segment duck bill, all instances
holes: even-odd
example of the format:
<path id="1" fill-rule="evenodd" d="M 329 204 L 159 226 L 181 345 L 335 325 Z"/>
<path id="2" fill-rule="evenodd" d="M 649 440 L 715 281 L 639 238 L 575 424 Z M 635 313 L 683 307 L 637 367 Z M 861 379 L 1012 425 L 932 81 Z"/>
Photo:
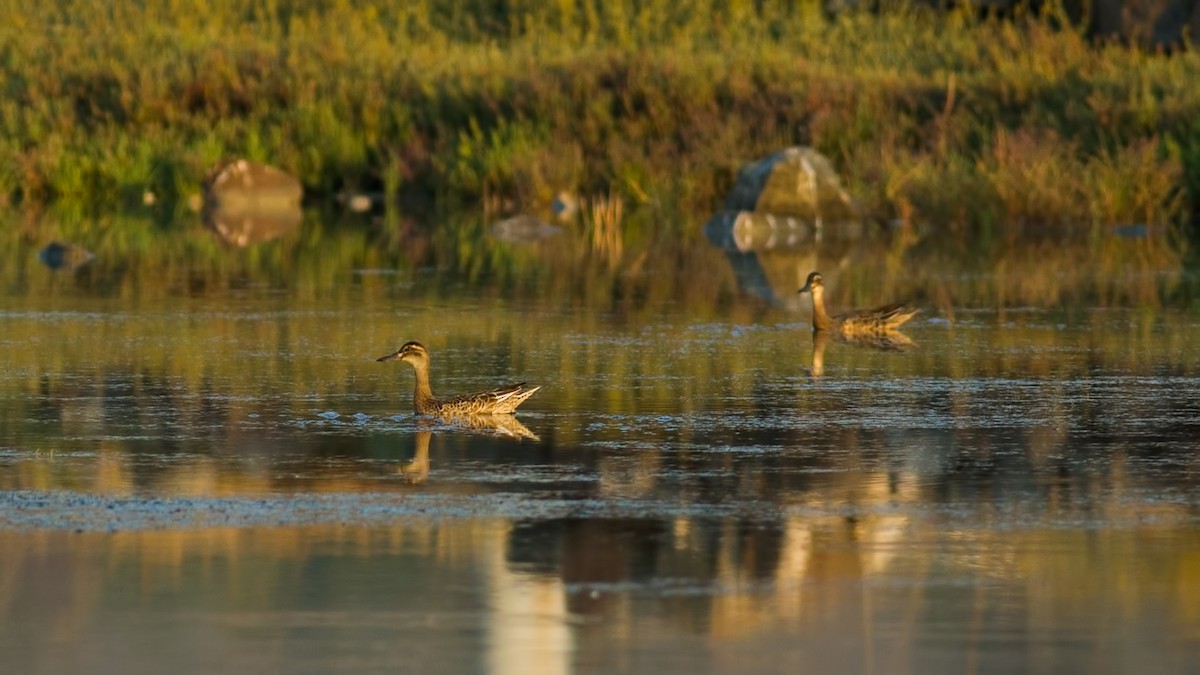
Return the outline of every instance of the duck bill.
<path id="1" fill-rule="evenodd" d="M 397 351 L 387 355 L 380 357 L 375 360 L 378 362 L 386 362 L 399 359 L 403 350 L 397 350 Z"/>
<path id="2" fill-rule="evenodd" d="M 798 294 L 802 294 L 807 292 L 811 292 L 811 288 L 810 284 L 805 284 L 803 287 L 798 290 Z"/>

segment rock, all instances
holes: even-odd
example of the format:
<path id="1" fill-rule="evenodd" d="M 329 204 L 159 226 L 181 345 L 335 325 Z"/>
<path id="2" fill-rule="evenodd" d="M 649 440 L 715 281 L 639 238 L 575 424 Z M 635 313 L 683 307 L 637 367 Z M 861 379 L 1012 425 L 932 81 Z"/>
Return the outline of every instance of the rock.
<path id="1" fill-rule="evenodd" d="M 363 194 L 348 195 L 346 202 L 347 209 L 355 213 L 363 213 L 371 210 L 373 203 L 371 196 Z"/>
<path id="2" fill-rule="evenodd" d="M 809 147 L 795 146 L 779 151 L 742 168 L 726 201 L 726 209 L 733 211 L 747 211 L 811 219 L 842 220 L 859 218 L 858 208 L 842 186 L 840 178 L 826 157 Z"/>
<path id="3" fill-rule="evenodd" d="M 1150 237 L 1152 229 L 1149 225 L 1142 223 L 1129 223 L 1116 226 L 1112 228 L 1112 233 L 1119 238 L 1132 239 L 1144 239 Z"/>
<path id="4" fill-rule="evenodd" d="M 81 266 L 91 260 L 95 256 L 92 252 L 78 245 L 56 241 L 49 244 L 38 253 L 39 260 L 48 267 L 52 269 L 69 269 Z"/>
<path id="5" fill-rule="evenodd" d="M 352 190 L 343 190 L 336 195 L 337 201 L 343 205 L 349 212 L 356 213 L 365 213 L 384 203 L 385 194 L 377 192 L 364 192 Z"/>
<path id="6" fill-rule="evenodd" d="M 277 208 L 298 208 L 303 194 L 302 187 L 298 179 L 277 168 L 243 159 L 235 159 L 223 162 L 212 168 L 204 180 L 204 195 L 206 204 L 232 210 L 243 209 L 263 210 Z"/>
<path id="7" fill-rule="evenodd" d="M 492 236 L 508 242 L 526 242 L 535 241 L 558 235 L 562 232 L 561 228 L 546 222 L 534 216 L 525 214 L 520 214 L 494 223 L 489 230 Z"/>
<path id="8" fill-rule="evenodd" d="M 564 222 L 572 220 L 579 214 L 580 208 L 580 199 L 575 195 L 565 191 L 560 191 L 556 196 L 551 205 L 552 210 L 559 221 Z"/>
<path id="9" fill-rule="evenodd" d="M 296 178 L 276 168 L 242 159 L 225 161 L 213 168 L 205 179 L 202 220 L 223 242 L 240 247 L 261 243 L 277 237 L 297 227 L 302 220 L 301 201 L 303 192 L 302 187 Z"/>
<path id="10" fill-rule="evenodd" d="M 856 205 L 843 187 L 829 160 L 811 148 L 792 147 L 775 153 L 742 168 L 726 201 L 726 210 L 716 213 L 705 225 L 706 236 L 717 247 L 739 251 L 804 248 L 817 243 L 832 241 L 857 241 L 866 235 L 865 225 Z"/>

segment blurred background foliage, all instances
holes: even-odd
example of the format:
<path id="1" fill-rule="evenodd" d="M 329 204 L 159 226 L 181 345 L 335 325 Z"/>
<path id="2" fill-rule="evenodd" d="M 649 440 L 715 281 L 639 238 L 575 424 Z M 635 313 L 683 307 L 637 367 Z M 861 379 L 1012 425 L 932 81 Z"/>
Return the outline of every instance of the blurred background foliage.
<path id="1" fill-rule="evenodd" d="M 579 0 L 560 2 L 354 1 L 151 0 L 115 5 L 97 0 L 50 3 L 14 0 L 0 10 L 0 199 L 24 205 L 66 200 L 93 209 L 139 204 L 148 193 L 169 204 L 196 192 L 206 170 L 223 157 L 240 156 L 273 164 L 297 175 L 315 199 L 358 190 L 386 192 L 392 206 L 453 208 L 481 203 L 492 212 L 544 208 L 557 192 L 617 195 L 628 204 L 698 214 L 718 207 L 739 166 L 787 145 L 810 144 L 831 157 L 856 197 L 876 219 L 917 219 L 948 227 L 1005 227 L 1029 223 L 1083 228 L 1123 223 L 1178 224 L 1193 219 L 1200 176 L 1200 89 L 1200 58 L 1191 50 L 1161 55 L 1122 45 L 1093 43 L 1071 27 L 1023 13 L 1000 21 L 966 9 L 937 13 L 916 6 L 827 16 L 818 2 Z M 656 218 L 635 224 L 684 225 L 678 219 Z"/>

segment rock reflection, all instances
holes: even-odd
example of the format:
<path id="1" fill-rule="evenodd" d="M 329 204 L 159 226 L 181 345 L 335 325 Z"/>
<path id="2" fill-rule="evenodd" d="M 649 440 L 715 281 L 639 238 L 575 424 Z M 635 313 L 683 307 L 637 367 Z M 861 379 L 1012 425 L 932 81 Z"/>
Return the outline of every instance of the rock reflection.
<path id="1" fill-rule="evenodd" d="M 298 205 L 294 207 L 269 210 L 246 210 L 242 208 L 230 208 L 215 205 L 206 207 L 202 215 L 204 224 L 224 243 L 241 248 L 263 243 L 279 237 L 296 229 L 302 221 L 302 212 Z"/>
<path id="2" fill-rule="evenodd" d="M 773 307 L 783 306 L 792 301 L 789 296 L 787 300 L 779 296 L 774 290 L 756 253 L 752 251 L 741 251 L 733 249 L 725 249 L 724 252 L 734 274 L 738 292 L 743 296 L 755 298 Z"/>

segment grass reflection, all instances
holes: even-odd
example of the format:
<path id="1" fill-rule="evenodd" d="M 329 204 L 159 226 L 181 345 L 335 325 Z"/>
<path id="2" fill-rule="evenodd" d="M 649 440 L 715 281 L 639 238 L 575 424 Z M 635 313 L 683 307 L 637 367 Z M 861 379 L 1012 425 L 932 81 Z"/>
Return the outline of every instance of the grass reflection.
<path id="1" fill-rule="evenodd" d="M 763 311 L 764 289 L 747 287 L 749 274 L 784 306 L 798 306 L 794 293 L 810 270 L 819 269 L 828 277 L 832 306 L 863 306 L 887 297 L 909 297 L 933 306 L 948 318 L 961 308 L 1132 306 L 1147 308 L 1191 305 L 1197 296 L 1197 275 L 1186 272 L 1186 243 L 1163 232 L 1128 238 L 1100 229 L 1085 237 L 1055 236 L 1043 230 L 1018 238 L 1010 233 L 965 237 L 902 234 L 727 255 L 707 244 L 699 232 L 706 215 L 669 214 L 643 209 L 625 217 L 636 224 L 619 249 L 593 239 L 585 225 L 568 227 L 563 234 L 531 242 L 507 242 L 491 236 L 482 217 L 462 214 L 419 221 L 392 213 L 375 222 L 309 210 L 299 228 L 245 249 L 227 246 L 191 213 L 159 220 L 151 213 L 91 216 L 62 210 L 39 216 L 11 212 L 0 216 L 0 257 L 11 262 L 0 269 L 0 282 L 10 303 L 23 297 L 40 301 L 70 297 L 108 298 L 133 303 L 184 297 L 215 298 L 269 289 L 283 292 L 292 303 L 328 297 L 348 301 L 472 297 L 479 300 L 548 301 L 619 311 L 632 317 L 654 315 L 666 304 L 717 317 Z M 38 262 L 36 252 L 52 240 L 80 244 L 96 257 L 74 269 L 53 273 Z M 681 238 L 674 231 L 693 231 Z"/>

